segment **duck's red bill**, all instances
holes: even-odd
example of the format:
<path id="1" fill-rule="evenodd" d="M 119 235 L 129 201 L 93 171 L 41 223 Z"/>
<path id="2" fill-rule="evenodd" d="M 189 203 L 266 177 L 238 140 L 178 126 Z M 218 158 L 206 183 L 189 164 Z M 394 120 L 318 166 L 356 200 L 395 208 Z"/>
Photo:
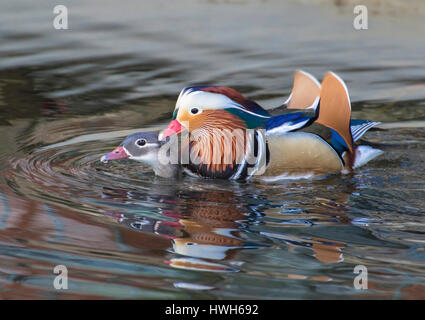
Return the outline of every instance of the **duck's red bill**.
<path id="1" fill-rule="evenodd" d="M 101 158 L 102 163 L 103 162 L 106 162 L 112 160 L 126 159 L 129 157 L 122 146 L 120 146 L 110 153 L 107 154 Z"/>
<path id="2" fill-rule="evenodd" d="M 175 120 L 172 120 L 169 124 L 167 128 L 162 132 L 160 136 L 160 140 L 162 140 L 174 134 L 180 134 L 183 130 L 183 128 L 179 122 L 180 121 Z"/>

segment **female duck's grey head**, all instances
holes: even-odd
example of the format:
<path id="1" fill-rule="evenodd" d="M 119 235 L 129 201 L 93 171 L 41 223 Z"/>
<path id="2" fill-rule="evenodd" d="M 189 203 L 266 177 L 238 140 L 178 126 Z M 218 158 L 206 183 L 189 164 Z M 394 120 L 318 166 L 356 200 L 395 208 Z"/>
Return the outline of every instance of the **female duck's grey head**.
<path id="1" fill-rule="evenodd" d="M 158 133 L 150 132 L 145 132 L 141 133 L 137 133 L 129 136 L 125 139 L 121 145 L 127 154 L 129 159 L 145 162 L 152 165 L 152 162 L 157 162 L 157 155 L 161 144 L 158 139 Z"/>
<path id="2" fill-rule="evenodd" d="M 110 153 L 102 157 L 100 161 L 105 162 L 112 160 L 127 159 L 132 159 L 145 162 L 150 162 L 156 160 L 158 151 L 160 147 L 160 143 L 158 139 L 158 134 L 153 132 L 143 132 L 137 133 L 127 136 L 120 146 Z"/>
<path id="3" fill-rule="evenodd" d="M 101 162 L 107 162 L 111 160 L 130 159 L 142 162 L 151 166 L 157 175 L 165 177 L 170 177 L 176 175 L 177 170 L 177 166 L 172 164 L 162 165 L 158 160 L 158 153 L 161 147 L 166 141 L 158 141 L 158 132 L 139 132 L 131 135 L 125 138 L 121 145 L 111 152 L 101 158 Z"/>

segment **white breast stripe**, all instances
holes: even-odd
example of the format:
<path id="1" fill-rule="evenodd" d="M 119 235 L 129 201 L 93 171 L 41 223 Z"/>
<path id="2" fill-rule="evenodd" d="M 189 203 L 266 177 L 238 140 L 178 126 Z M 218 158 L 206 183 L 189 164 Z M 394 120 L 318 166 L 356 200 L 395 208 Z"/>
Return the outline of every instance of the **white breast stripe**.
<path id="1" fill-rule="evenodd" d="M 243 168 L 244 169 L 246 162 L 246 158 L 244 157 L 243 163 L 239 164 L 238 170 L 229 178 L 232 180 L 237 180 L 240 176 L 242 172 Z"/>
<path id="2" fill-rule="evenodd" d="M 258 149 L 257 158 L 254 168 L 249 168 L 248 171 L 249 176 L 248 174 L 247 180 L 248 180 L 254 175 L 258 174 L 262 174 L 265 172 L 266 168 L 266 142 L 264 130 L 259 129 L 261 130 L 256 130 L 258 139 L 257 142 Z"/>

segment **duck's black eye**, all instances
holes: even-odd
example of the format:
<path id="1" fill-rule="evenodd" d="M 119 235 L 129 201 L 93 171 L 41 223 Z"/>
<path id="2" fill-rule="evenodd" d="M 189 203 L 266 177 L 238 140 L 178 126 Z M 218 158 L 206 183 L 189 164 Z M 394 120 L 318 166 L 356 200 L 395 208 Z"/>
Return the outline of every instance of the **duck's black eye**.
<path id="1" fill-rule="evenodd" d="M 199 113 L 199 109 L 197 108 L 193 108 L 189 111 L 192 112 L 190 113 L 194 115 Z"/>
<path id="2" fill-rule="evenodd" d="M 135 140 L 137 141 L 135 142 L 137 146 L 142 147 L 146 145 L 147 141 L 144 139 L 137 139 L 139 140 Z"/>

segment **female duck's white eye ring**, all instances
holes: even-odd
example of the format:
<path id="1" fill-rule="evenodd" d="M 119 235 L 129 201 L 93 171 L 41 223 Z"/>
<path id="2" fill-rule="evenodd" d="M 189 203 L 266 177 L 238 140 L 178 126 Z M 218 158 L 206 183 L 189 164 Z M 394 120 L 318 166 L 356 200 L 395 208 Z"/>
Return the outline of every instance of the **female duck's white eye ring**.
<path id="1" fill-rule="evenodd" d="M 145 146 L 147 142 L 145 139 L 137 139 L 135 142 L 136 146 L 138 146 L 140 148 Z"/>
<path id="2" fill-rule="evenodd" d="M 190 110 L 190 114 L 195 115 L 202 113 L 202 109 L 198 108 L 194 107 L 196 108 L 191 108 Z"/>

